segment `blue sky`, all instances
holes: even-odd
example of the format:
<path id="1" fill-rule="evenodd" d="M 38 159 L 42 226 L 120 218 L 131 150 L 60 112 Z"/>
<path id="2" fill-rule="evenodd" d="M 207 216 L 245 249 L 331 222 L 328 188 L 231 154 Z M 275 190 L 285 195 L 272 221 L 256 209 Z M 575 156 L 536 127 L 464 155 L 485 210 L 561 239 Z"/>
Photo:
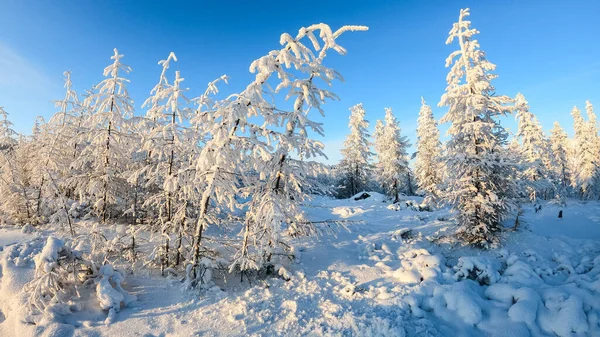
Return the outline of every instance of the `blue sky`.
<path id="1" fill-rule="evenodd" d="M 230 84 L 220 89 L 227 94 L 239 91 L 253 78 L 247 69 L 251 61 L 279 47 L 279 35 L 284 32 L 295 33 L 302 26 L 323 22 L 335 28 L 345 24 L 369 25 L 370 31 L 345 34 L 339 41 L 349 52 L 345 57 L 329 54 L 328 65 L 341 72 L 346 81 L 334 84 L 333 90 L 342 100 L 325 105 L 326 152 L 333 163 L 339 159 L 339 149 L 347 132 L 348 107 L 363 102 L 372 127 L 384 114 L 384 107 L 392 107 L 404 132 L 413 142 L 421 95 L 431 104 L 438 119 L 445 110 L 436 106 L 446 86 L 445 58 L 457 47 L 444 45 L 447 35 L 461 8 L 470 7 L 473 26 L 482 32 L 478 38 L 489 60 L 497 65 L 496 93 L 513 96 L 521 91 L 547 131 L 556 120 L 571 133 L 570 110 L 575 104 L 583 110 L 585 100 L 590 100 L 600 111 L 600 1 L 351 1 L 151 1 L 34 1 L 0 0 L 2 31 L 0 35 L 0 104 L 8 111 L 17 131 L 28 133 L 37 114 L 48 118 L 55 110 L 50 102 L 63 97 L 63 70 L 71 70 L 75 89 L 82 92 L 101 80 L 103 68 L 109 64 L 113 47 L 126 56 L 122 61 L 132 67 L 129 89 L 139 114 L 141 104 L 157 81 L 160 70 L 157 62 L 173 51 L 180 59 L 175 68 L 180 70 L 193 98 L 204 91 L 206 83 L 224 73 L 231 77 Z M 512 116 L 504 124 L 513 131 L 517 127 Z"/>

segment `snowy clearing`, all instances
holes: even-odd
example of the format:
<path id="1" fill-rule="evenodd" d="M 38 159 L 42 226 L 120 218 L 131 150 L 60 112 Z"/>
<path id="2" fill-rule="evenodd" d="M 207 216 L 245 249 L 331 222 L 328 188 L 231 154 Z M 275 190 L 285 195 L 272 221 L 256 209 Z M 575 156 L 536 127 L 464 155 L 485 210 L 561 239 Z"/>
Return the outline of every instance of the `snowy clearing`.
<path id="1" fill-rule="evenodd" d="M 297 262 L 284 266 L 289 273 L 290 281 L 279 278 L 254 279 L 241 282 L 218 283 L 219 287 L 204 291 L 183 290 L 179 277 L 169 279 L 141 272 L 126 277 L 123 288 L 138 300 L 120 308 L 111 324 L 106 325 L 107 312 L 102 310 L 99 302 L 90 301 L 79 312 L 37 325 L 23 323 L 23 286 L 33 276 L 34 258 L 39 253 L 49 233 L 29 234 L 6 230 L 0 231 L 2 276 L 0 280 L 1 312 L 0 335 L 40 336 L 185 336 L 196 335 L 219 336 L 259 335 L 374 336 L 480 336 L 592 336 L 600 334 L 598 319 L 600 312 L 600 243 L 598 236 L 597 202 L 574 202 L 566 207 L 564 219 L 557 219 L 558 207 L 546 204 L 540 214 L 531 209 L 525 211 L 523 228 L 504 237 L 503 248 L 484 251 L 457 245 L 444 236 L 455 228 L 447 221 L 448 211 L 420 212 L 407 207 L 403 201 L 393 207 L 379 194 L 371 193 L 372 197 L 365 200 L 334 200 L 318 197 L 305 209 L 312 219 L 341 218 L 362 221 L 335 236 L 326 236 L 317 241 L 303 241 L 296 247 L 300 253 Z M 580 238 L 587 231 L 589 239 Z"/>

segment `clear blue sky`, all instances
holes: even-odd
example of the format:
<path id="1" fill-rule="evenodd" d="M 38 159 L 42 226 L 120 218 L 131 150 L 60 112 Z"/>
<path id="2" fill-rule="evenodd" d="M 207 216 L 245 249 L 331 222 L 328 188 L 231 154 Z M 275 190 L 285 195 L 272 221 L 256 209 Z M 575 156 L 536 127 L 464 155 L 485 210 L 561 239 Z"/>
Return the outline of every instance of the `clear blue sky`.
<path id="1" fill-rule="evenodd" d="M 570 109 L 576 104 L 583 110 L 585 100 L 589 100 L 600 109 L 600 1 L 296 1 L 91 1 L 38 1 L 0 0 L 0 105 L 5 107 L 19 132 L 28 133 L 37 114 L 48 118 L 55 110 L 49 101 L 63 98 L 63 70 L 71 70 L 75 89 L 82 92 L 101 80 L 103 68 L 108 65 L 114 46 L 125 56 L 124 62 L 133 68 L 129 90 L 138 110 L 157 80 L 160 70 L 157 63 L 172 51 L 180 58 L 177 66 L 191 91 L 188 96 L 195 97 L 203 91 L 207 82 L 225 73 L 231 77 L 230 85 L 220 88 L 227 93 L 239 91 L 253 76 L 247 71 L 251 61 L 278 47 L 279 35 L 284 32 L 295 33 L 302 26 L 323 22 L 335 28 L 345 24 L 369 25 L 369 32 L 349 33 L 338 41 L 349 50 L 345 57 L 330 57 L 328 64 L 342 73 L 347 82 L 334 84 L 333 91 L 341 97 L 341 102 L 327 103 L 325 123 L 327 152 L 331 162 L 337 161 L 339 148 L 347 131 L 348 107 L 363 101 L 371 125 L 384 116 L 384 107 L 392 107 L 405 133 L 413 140 L 421 95 L 432 105 L 437 119 L 443 115 L 444 109 L 436 107 L 445 88 L 445 59 L 456 46 L 445 46 L 447 35 L 461 8 L 470 7 L 473 26 L 482 32 L 478 38 L 489 60 L 497 65 L 496 93 L 514 96 L 519 91 L 523 93 L 547 131 L 556 119 L 571 133 Z M 514 118 L 510 118 L 504 125 L 515 131 Z"/>

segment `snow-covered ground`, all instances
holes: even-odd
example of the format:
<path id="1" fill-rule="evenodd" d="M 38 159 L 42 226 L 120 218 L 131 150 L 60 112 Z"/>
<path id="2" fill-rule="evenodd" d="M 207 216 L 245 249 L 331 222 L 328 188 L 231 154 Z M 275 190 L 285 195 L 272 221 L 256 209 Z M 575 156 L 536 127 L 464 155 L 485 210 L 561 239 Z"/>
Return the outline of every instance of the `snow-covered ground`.
<path id="1" fill-rule="evenodd" d="M 447 210 L 421 213 L 405 204 L 389 205 L 380 194 L 364 200 L 332 200 L 317 196 L 306 210 L 314 220 L 337 219 L 356 220 L 347 231 L 342 230 L 336 235 L 298 242 L 298 261 L 286 267 L 292 275 L 289 281 L 274 278 L 219 284 L 221 289 L 202 292 L 183 290 L 179 278 L 167 279 L 142 272 L 128 276 L 123 287 L 138 299 L 121 310 L 112 324 L 104 325 L 106 313 L 94 304 L 58 323 L 54 321 L 37 326 L 23 323 L 22 287 L 33 275 L 33 257 L 40 252 L 49 233 L 23 234 L 18 230 L 0 229 L 0 244 L 3 248 L 0 257 L 0 336 L 236 336 L 240 335 L 375 336 L 600 336 L 600 202 L 569 202 L 562 219 L 557 219 L 558 205 L 545 205 L 539 213 L 526 207 L 520 231 L 504 233 L 502 248 L 484 251 L 457 245 L 449 236 L 453 231 Z"/>

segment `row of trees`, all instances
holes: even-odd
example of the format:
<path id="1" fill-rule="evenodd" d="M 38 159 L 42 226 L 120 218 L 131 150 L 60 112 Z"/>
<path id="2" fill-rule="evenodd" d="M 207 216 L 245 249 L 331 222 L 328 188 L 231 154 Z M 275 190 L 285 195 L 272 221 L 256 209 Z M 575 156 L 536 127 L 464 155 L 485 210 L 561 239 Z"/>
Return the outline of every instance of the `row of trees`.
<path id="1" fill-rule="evenodd" d="M 227 82 L 227 76 L 216 78 L 198 98 L 189 99 L 180 71 L 170 72 L 171 63 L 178 61 L 173 53 L 159 63 L 161 70 L 158 82 L 143 106 L 144 116 L 134 115 L 133 101 L 128 97 L 126 75 L 129 71 L 116 49 L 104 73 L 105 79 L 81 96 L 73 90 L 69 73 L 65 73 L 65 98 L 57 103 L 58 111 L 47 123 L 38 118 L 30 137 L 15 134 L 3 109 L 0 124 L 0 211 L 5 220 L 23 223 L 56 222 L 75 234 L 74 216 L 83 214 L 97 217 L 104 222 L 124 219 L 137 227 L 157 234 L 155 261 L 164 269 L 190 263 L 196 272 L 207 256 L 213 262 L 220 254 L 212 238 L 206 239 L 206 229 L 211 226 L 227 227 L 237 223 L 242 229 L 233 245 L 234 259 L 229 263 L 230 270 L 259 270 L 272 263 L 273 256 L 288 256 L 292 250 L 287 238 L 319 233 L 321 226 L 306 219 L 300 207 L 307 194 L 320 190 L 320 182 L 329 181 L 322 165 L 312 160 L 323 155 L 323 145 L 308 134 L 324 134 L 323 126 L 309 118 L 310 112 L 324 114 L 322 104 L 338 96 L 324 88 L 342 76 L 322 63 L 329 49 L 344 54 L 345 50 L 334 41 L 345 31 L 367 29 L 360 26 L 346 26 L 334 32 L 324 23 L 301 29 L 297 35 L 282 34 L 281 47 L 252 62 L 250 69 L 256 77 L 243 91 L 216 100 L 217 84 Z M 370 187 L 373 181 L 396 202 L 402 194 L 421 193 L 430 207 L 448 204 L 454 208 L 460 236 L 469 243 L 485 246 L 495 243 L 502 223 L 523 199 L 576 197 L 591 199 L 600 196 L 600 171 L 597 159 L 600 152 L 597 123 L 591 103 L 586 105 L 587 121 L 576 107 L 573 112 L 575 135 L 570 141 L 558 123 L 547 138 L 521 93 L 515 98 L 496 94 L 492 83 L 495 66 L 485 58 L 468 20 L 469 10 L 464 8 L 450 32 L 447 43 L 458 41 L 459 48 L 447 58 L 447 88 L 438 105 L 449 108 L 439 122 L 449 124 L 449 140 L 442 145 L 432 110 L 423 99 L 418 121 L 415 161 L 412 169 L 407 151 L 410 144 L 403 135 L 391 109 L 386 109 L 384 121 L 377 121 L 372 145 L 362 104 L 351 107 L 350 132 L 342 151 L 343 159 L 337 167 L 338 191 L 345 198 Z M 498 119 L 515 112 L 520 126 L 512 141 Z M 293 104 L 289 110 L 275 103 L 283 92 Z M 131 238 L 131 249 L 135 249 L 135 238 Z"/>
<path id="2" fill-rule="evenodd" d="M 351 113 L 349 126 L 350 132 L 344 143 L 344 147 L 341 151 L 343 158 L 334 171 L 334 175 L 339 177 L 336 182 L 339 186 L 337 193 L 338 197 L 347 198 L 365 190 L 379 189 L 390 196 L 394 203 L 398 202 L 401 194 L 413 195 L 414 180 L 413 172 L 409 166 L 409 157 L 407 151 L 411 145 L 406 137 L 401 135 L 401 130 L 391 108 L 386 108 L 384 121 L 378 120 L 376 123 L 373 143 L 368 130 L 369 123 L 365 118 L 365 111 L 361 103 L 350 108 Z M 375 153 L 371 152 L 371 145 L 374 145 Z M 376 162 L 373 166 L 373 157 L 376 157 Z"/>
<path id="3" fill-rule="evenodd" d="M 401 132 L 390 108 L 386 109 L 385 122 L 377 121 L 373 142 L 371 142 L 364 110 L 361 104 L 351 107 L 349 130 L 342 152 L 343 158 L 338 166 L 342 186 L 341 197 L 348 197 L 372 186 L 373 181 L 397 203 L 400 193 L 412 194 L 414 180 L 418 194 L 425 195 L 425 204 L 430 207 L 447 204 L 454 208 L 459 229 L 458 233 L 466 242 L 482 246 L 498 243 L 497 233 L 502 229 L 502 223 L 522 201 L 554 198 L 562 204 L 564 197 L 576 197 L 587 200 L 600 198 L 600 139 L 597 120 L 590 102 L 586 102 L 587 121 L 583 117 L 576 106 L 571 113 L 574 120 L 574 136 L 571 140 L 557 121 L 547 137 L 521 92 L 514 98 L 497 94 L 491 82 L 498 76 L 492 73 L 496 66 L 488 61 L 474 36 L 478 33 L 465 18 L 471 13 L 465 8 L 450 32 L 447 45 L 457 40 L 460 48 L 447 57 L 446 66 L 451 68 L 447 78 L 447 88 L 438 105 L 449 109 L 439 122 L 451 124 L 448 130 L 449 141 L 441 145 L 439 131 L 431 109 L 423 99 L 418 119 L 416 152 L 414 156 L 414 175 L 408 163 L 407 149 L 410 145 Z M 519 128 L 509 143 L 509 133 L 501 126 L 499 118 L 515 113 Z"/>
<path id="4" fill-rule="evenodd" d="M 250 70 L 256 77 L 243 91 L 219 100 L 215 99 L 218 83 L 227 83 L 227 75 L 215 79 L 199 97 L 190 99 L 180 71 L 170 72 L 170 65 L 178 60 L 173 52 L 159 64 L 161 70 L 158 82 L 143 105 L 145 114 L 134 116 L 134 105 L 127 92 L 129 67 L 122 63 L 123 56 L 115 48 L 111 64 L 104 69 L 104 79 L 83 96 L 73 90 L 70 73 L 65 73 L 65 98 L 55 104 L 59 110 L 48 122 L 38 119 L 30 136 L 17 135 L 12 129 L 5 110 L 1 110 L 0 135 L 0 215 L 4 222 L 29 223 L 33 224 L 49 222 L 60 225 L 75 236 L 81 229 L 74 224 L 73 218 L 80 216 L 97 217 L 101 222 L 126 221 L 132 225 L 127 233 L 133 252 L 139 230 L 155 233 L 153 244 L 156 248 L 149 258 L 163 270 L 190 265 L 191 279 L 201 283 L 205 268 L 220 260 L 223 243 L 214 237 L 207 237 L 206 228 L 213 226 L 221 227 L 221 231 L 241 230 L 236 240 L 227 240 L 227 246 L 235 251 L 228 265 L 231 271 L 261 270 L 274 264 L 274 260 L 293 254 L 293 248 L 288 242 L 291 237 L 316 234 L 330 225 L 308 221 L 300 208 L 313 178 L 323 168 L 312 159 L 322 156 L 323 144 L 311 138 L 311 134 L 323 134 L 322 125 L 310 119 L 314 113 L 325 114 L 321 104 L 338 96 L 324 88 L 341 79 L 341 74 L 323 64 L 328 51 L 347 53 L 335 40 L 344 32 L 367 30 L 362 26 L 346 26 L 334 31 L 323 23 L 300 29 L 296 36 L 282 34 L 280 41 L 283 46 L 252 62 Z M 282 97 L 281 92 L 293 103 L 291 109 L 283 109 L 272 97 Z"/>

